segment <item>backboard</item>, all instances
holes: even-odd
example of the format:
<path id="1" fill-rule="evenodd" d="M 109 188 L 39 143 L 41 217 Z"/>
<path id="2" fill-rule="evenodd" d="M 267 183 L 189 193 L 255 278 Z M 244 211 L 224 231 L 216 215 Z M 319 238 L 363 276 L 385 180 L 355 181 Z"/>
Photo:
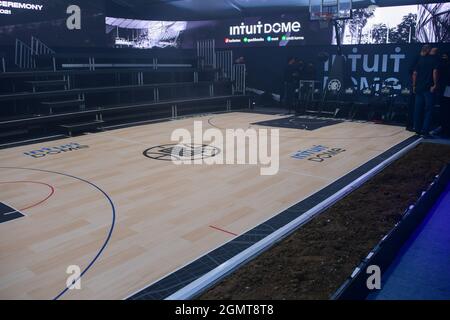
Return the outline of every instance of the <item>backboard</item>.
<path id="1" fill-rule="evenodd" d="M 311 20 L 326 21 L 337 20 L 350 19 L 352 16 L 352 0 L 310 0 L 310 16 Z"/>

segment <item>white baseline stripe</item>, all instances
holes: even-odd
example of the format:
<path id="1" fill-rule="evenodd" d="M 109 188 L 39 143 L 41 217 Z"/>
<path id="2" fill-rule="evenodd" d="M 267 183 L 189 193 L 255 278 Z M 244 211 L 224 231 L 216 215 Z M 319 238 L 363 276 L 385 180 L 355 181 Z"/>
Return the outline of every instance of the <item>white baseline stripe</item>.
<path id="1" fill-rule="evenodd" d="M 250 260 L 269 248 L 296 230 L 303 225 L 353 191 L 358 188 L 393 162 L 418 145 L 423 139 L 418 140 L 404 148 L 369 171 L 324 201 L 308 211 L 301 216 L 268 236 L 211 271 L 175 293 L 164 300 L 186 300 L 191 299 L 209 288 L 235 270 L 246 262 Z"/>
<path id="2" fill-rule="evenodd" d="M 12 211 L 10 212 L 4 213 L 1 215 L 6 216 L 7 216 L 17 212 L 17 213 L 21 213 L 17 211 Z"/>

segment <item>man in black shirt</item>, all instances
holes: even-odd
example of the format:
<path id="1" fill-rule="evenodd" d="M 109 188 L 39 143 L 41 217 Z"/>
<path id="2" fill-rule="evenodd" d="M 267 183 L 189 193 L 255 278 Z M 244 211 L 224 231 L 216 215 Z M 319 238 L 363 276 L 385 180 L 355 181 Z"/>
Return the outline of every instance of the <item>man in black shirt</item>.
<path id="1" fill-rule="evenodd" d="M 415 93 L 413 89 L 410 95 L 409 94 L 408 103 L 408 113 L 407 118 L 406 129 L 409 131 L 414 131 L 414 125 L 415 103 Z M 411 86 L 414 72 L 417 65 L 421 57 L 427 55 L 429 51 L 429 49 L 424 46 L 419 54 L 415 57 L 408 70 L 409 76 L 411 80 Z"/>
<path id="2" fill-rule="evenodd" d="M 413 90 L 416 95 L 414 122 L 414 130 L 419 134 L 428 136 L 431 128 L 433 108 L 435 103 L 435 96 L 437 92 L 438 71 L 439 65 L 439 61 L 436 56 L 432 56 L 428 54 L 424 55 L 423 53 L 414 69 L 413 80 Z M 429 46 L 424 46 L 422 52 L 430 51 Z"/>
<path id="3" fill-rule="evenodd" d="M 312 80 L 310 81 L 316 80 L 316 69 L 313 63 L 309 63 L 306 68 L 305 71 L 305 76 L 306 80 Z"/>

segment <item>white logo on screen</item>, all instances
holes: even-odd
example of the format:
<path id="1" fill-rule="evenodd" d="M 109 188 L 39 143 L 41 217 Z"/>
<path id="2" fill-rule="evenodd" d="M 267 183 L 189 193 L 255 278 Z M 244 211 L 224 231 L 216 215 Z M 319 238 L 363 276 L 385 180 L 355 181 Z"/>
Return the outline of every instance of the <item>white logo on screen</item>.
<path id="1" fill-rule="evenodd" d="M 269 23 L 263 24 L 260 20 L 257 24 L 253 25 L 247 25 L 243 22 L 237 26 L 230 26 L 229 31 L 229 36 L 244 35 L 271 34 L 273 33 L 277 34 L 282 33 L 290 33 L 294 32 L 295 33 L 300 32 L 301 28 L 301 23 L 297 21 L 291 22 L 279 22 L 271 24 Z"/>
<path id="2" fill-rule="evenodd" d="M 337 79 L 334 79 L 330 81 L 328 85 L 328 89 L 331 91 L 340 91 L 342 86 L 341 82 Z"/>
<path id="3" fill-rule="evenodd" d="M 44 5 L 26 3 L 22 2 L 2 1 L 0 1 L 0 14 L 8 15 L 12 15 L 13 13 L 12 9 L 33 10 L 36 11 L 42 11 L 44 7 Z"/>

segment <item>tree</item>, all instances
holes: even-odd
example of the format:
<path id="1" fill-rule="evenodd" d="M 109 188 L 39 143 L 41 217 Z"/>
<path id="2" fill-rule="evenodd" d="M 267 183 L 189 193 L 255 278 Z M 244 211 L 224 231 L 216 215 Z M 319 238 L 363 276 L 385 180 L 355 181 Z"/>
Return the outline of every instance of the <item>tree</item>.
<path id="1" fill-rule="evenodd" d="M 390 42 L 395 43 L 409 43 L 418 42 L 415 35 L 416 33 L 417 15 L 412 13 L 407 14 L 409 15 L 404 16 L 401 23 L 395 28 L 391 29 L 390 36 Z"/>
<path id="2" fill-rule="evenodd" d="M 371 32 L 372 42 L 375 44 L 382 44 L 387 43 L 387 41 L 388 27 L 383 23 L 379 24 L 377 24 L 373 26 L 373 28 Z"/>
<path id="3" fill-rule="evenodd" d="M 355 38 L 356 40 L 356 44 L 361 44 L 363 34 L 363 30 L 366 25 L 367 25 L 368 19 L 374 16 L 374 12 L 370 10 L 363 9 L 359 9 L 357 10 L 353 10 L 353 17 L 349 22 L 349 30 L 352 37 L 352 43 Z"/>

